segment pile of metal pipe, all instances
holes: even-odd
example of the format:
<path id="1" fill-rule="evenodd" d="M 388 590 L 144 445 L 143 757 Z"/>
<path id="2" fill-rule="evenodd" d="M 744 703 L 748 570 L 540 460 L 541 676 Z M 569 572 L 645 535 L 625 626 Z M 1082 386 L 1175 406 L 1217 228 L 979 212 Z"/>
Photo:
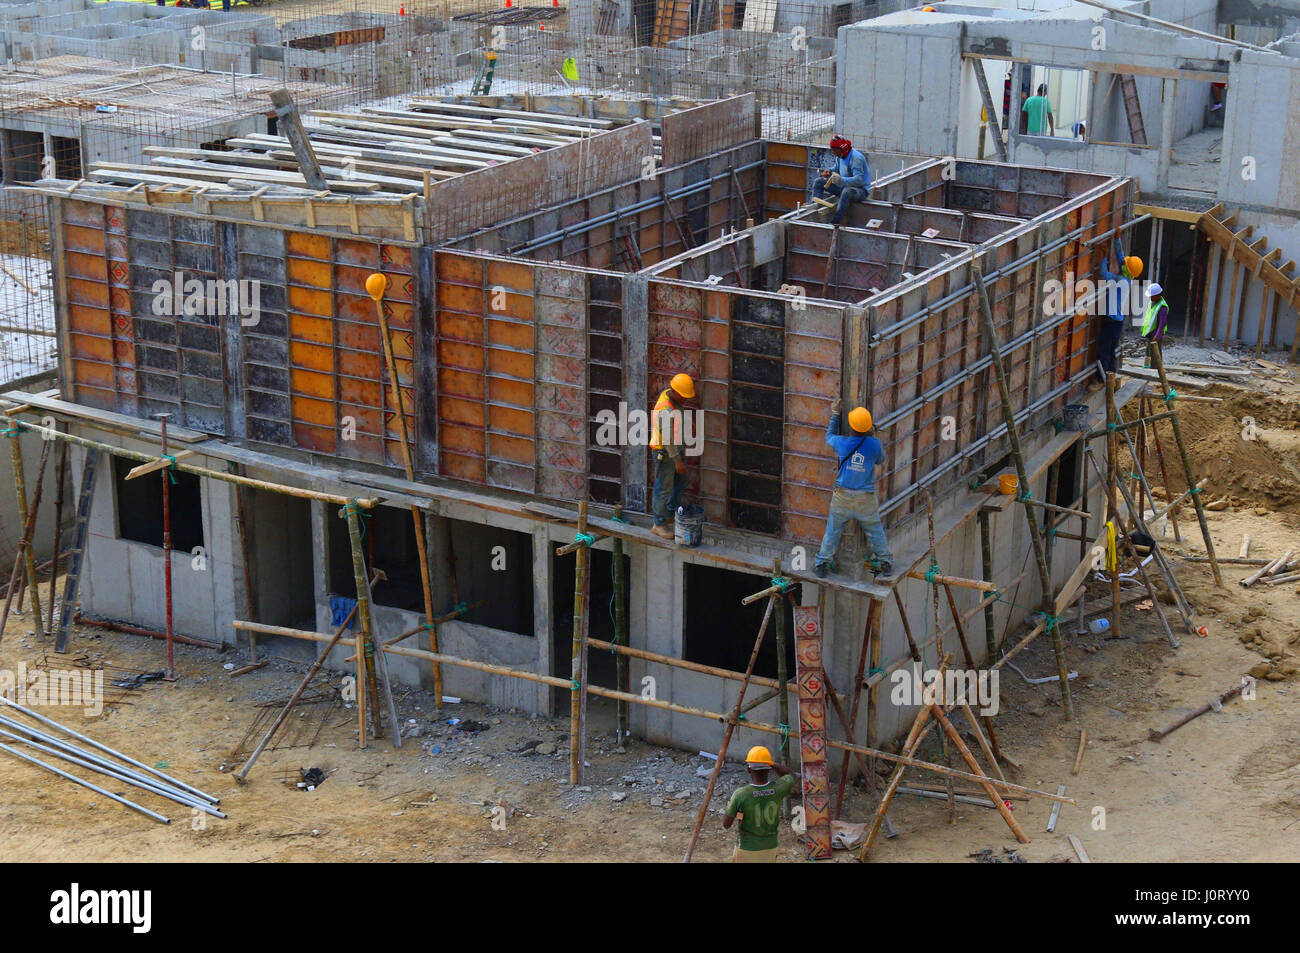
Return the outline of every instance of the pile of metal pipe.
<path id="1" fill-rule="evenodd" d="M 103 776 L 108 779 L 219 818 L 227 817 L 215 807 L 221 800 L 113 749 L 0 695 L 0 749 L 23 760 L 105 796 L 161 823 L 171 823 L 169 818 L 89 781 L 72 774 L 42 758 L 61 759 L 69 764 Z M 9 716 L 15 712 L 26 716 L 39 724 L 55 730 L 49 731 Z M 81 742 L 84 746 L 78 746 L 66 738 Z"/>

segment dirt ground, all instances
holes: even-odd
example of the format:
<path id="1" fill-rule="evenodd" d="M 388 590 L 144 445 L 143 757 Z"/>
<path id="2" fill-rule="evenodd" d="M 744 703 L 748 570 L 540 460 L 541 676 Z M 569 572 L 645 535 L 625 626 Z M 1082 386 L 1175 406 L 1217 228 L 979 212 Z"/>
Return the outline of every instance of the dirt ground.
<path id="1" fill-rule="evenodd" d="M 179 681 L 113 690 L 102 718 L 58 708 L 53 717 L 219 796 L 229 819 L 191 819 L 186 808 L 142 795 L 140 800 L 174 819 L 167 827 L 0 753 L 0 838 L 14 858 L 45 861 L 679 861 L 706 784 L 706 759 L 633 741 L 623 753 L 615 747 L 610 709 L 593 700 L 587 789 L 567 786 L 567 722 L 469 704 L 450 705 L 435 719 L 428 693 L 406 692 L 397 703 L 410 733 L 400 751 L 385 739 L 356 748 L 356 712 L 320 701 L 305 708 L 288 739 L 301 744 L 266 752 L 243 787 L 219 768 L 259 714 L 265 719 L 300 679 L 303 666 L 282 660 L 234 679 L 226 672 L 247 656 L 179 646 Z M 1170 647 L 1148 602 L 1128 604 L 1119 630 L 1092 635 L 1073 621 L 1064 628 L 1078 720 L 1066 725 L 1056 684 L 1031 685 L 1010 668 L 1003 669 L 997 729 L 1002 749 L 1022 766 L 1008 778 L 1043 792 L 1063 784 L 1078 805 L 1063 807 L 1055 833 L 1046 833 L 1049 800 L 1012 802 L 1030 843 L 1018 845 L 994 810 L 961 804 L 953 826 L 946 803 L 900 794 L 889 813 L 901 836 L 878 842 L 872 861 L 964 861 L 985 848 L 1001 859 L 1008 848 L 1030 863 L 1074 860 L 1066 835 L 1077 834 L 1093 861 L 1280 861 L 1300 858 L 1300 689 L 1293 675 L 1300 648 L 1300 586 L 1239 586 L 1252 567 L 1224 565 L 1224 588 L 1216 588 L 1207 565 L 1174 558 L 1184 589 L 1208 634 L 1190 635 L 1170 617 L 1181 648 Z M 1297 388 L 1293 380 L 1273 388 L 1281 399 L 1216 387 L 1224 403 L 1179 406 L 1210 483 L 1207 499 L 1231 498 L 1224 508 L 1209 513 L 1209 528 L 1220 556 L 1236 556 L 1244 533 L 1252 536 L 1251 556 L 1272 556 L 1300 545 L 1300 511 L 1294 494 L 1276 482 L 1297 476 Z M 147 638 L 76 628 L 72 654 L 45 662 L 56 667 L 105 665 L 109 677 L 161 668 L 164 646 Z M 26 615 L 12 618 L 0 646 L 0 670 L 40 666 L 45 655 Z M 1252 667 L 1260 674 L 1255 698 L 1233 700 L 1157 743 L 1147 740 L 1147 729 L 1164 726 L 1241 681 Z M 742 772 L 727 767 L 695 857 L 710 862 L 727 858 L 732 841 L 718 814 Z M 1050 642 L 1042 638 L 1014 660 L 1029 678 L 1054 672 Z M 1187 510 L 1180 525 L 1184 542 L 1162 539 L 1170 554 L 1204 552 L 1194 518 Z M 877 796 L 855 787 L 848 799 L 844 817 L 860 822 L 872 816 Z M 1227 439 L 1247 413 L 1259 422 L 1258 444 L 1244 449 Z M 295 787 L 299 769 L 320 767 L 328 778 L 312 792 Z M 782 861 L 800 861 L 802 850 L 788 826 L 781 833 Z M 1089 612 L 1109 602 L 1109 585 L 1095 582 L 1084 605 Z M 1090 739 L 1078 775 L 1070 774 L 1082 726 Z M 1073 544 L 1061 543 L 1057 558 L 1074 563 Z M 461 732 L 446 723 L 452 717 L 474 722 Z"/>

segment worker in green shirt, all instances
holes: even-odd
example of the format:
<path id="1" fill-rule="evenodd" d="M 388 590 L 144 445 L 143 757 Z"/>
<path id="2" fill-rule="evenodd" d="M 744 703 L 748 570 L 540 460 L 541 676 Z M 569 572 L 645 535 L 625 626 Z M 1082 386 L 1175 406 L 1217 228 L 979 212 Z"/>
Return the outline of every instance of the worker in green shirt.
<path id="1" fill-rule="evenodd" d="M 794 787 L 798 774 L 774 763 L 769 750 L 763 746 L 753 746 L 746 755 L 746 763 L 752 783 L 736 790 L 728 803 L 723 824 L 725 829 L 730 829 L 738 815 L 741 819 L 739 837 L 731 861 L 741 863 L 761 863 L 775 860 L 778 848 L 778 832 L 781 820 L 781 804 Z M 770 778 L 772 771 L 779 775 L 774 782 Z"/>
<path id="2" fill-rule="evenodd" d="M 1054 136 L 1054 117 L 1051 103 L 1047 96 L 1047 84 L 1039 84 L 1037 94 L 1025 100 L 1021 110 L 1027 115 L 1026 135 L 1047 135 Z"/>

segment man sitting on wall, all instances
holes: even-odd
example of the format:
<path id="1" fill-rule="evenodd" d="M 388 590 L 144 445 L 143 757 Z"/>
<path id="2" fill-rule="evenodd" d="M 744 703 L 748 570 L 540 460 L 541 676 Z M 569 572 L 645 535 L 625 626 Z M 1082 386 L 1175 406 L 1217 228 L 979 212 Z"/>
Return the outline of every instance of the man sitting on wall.
<path id="1" fill-rule="evenodd" d="M 865 202 L 869 194 L 871 178 L 867 159 L 863 153 L 852 148 L 851 140 L 836 135 L 829 143 L 829 149 L 836 159 L 835 169 L 823 169 L 813 187 L 813 199 L 825 208 L 835 208 L 830 223 L 839 226 L 852 202 Z M 838 202 L 832 203 L 826 196 L 838 196 Z"/>
<path id="2" fill-rule="evenodd" d="M 887 576 L 892 575 L 892 556 L 879 514 L 879 503 L 874 482 L 874 469 L 884 463 L 884 450 L 879 440 L 869 435 L 872 428 L 871 414 L 865 407 L 857 407 L 848 414 L 852 435 L 839 435 L 841 402 L 838 398 L 833 405 L 825 442 L 838 454 L 838 468 L 824 538 L 816 558 L 815 574 L 823 579 L 830 570 L 844 530 L 855 521 L 862 527 L 872 552 L 871 562 L 877 574 Z"/>

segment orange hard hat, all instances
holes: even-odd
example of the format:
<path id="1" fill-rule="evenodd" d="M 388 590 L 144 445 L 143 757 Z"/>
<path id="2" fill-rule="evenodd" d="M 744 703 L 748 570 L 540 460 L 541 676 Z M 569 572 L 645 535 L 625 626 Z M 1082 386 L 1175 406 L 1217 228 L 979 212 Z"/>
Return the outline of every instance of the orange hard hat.
<path id="1" fill-rule="evenodd" d="M 1129 256 L 1124 259 L 1124 266 L 1128 274 L 1128 277 L 1136 279 L 1141 275 L 1143 268 L 1143 262 L 1138 256 Z"/>
<path id="2" fill-rule="evenodd" d="M 695 387 L 693 379 L 688 374 L 680 373 L 671 378 L 670 386 L 673 391 L 685 398 L 690 399 L 695 397 Z"/>
<path id="3" fill-rule="evenodd" d="M 935 8 L 927 5 L 922 8 L 922 12 L 937 12 Z"/>
<path id="4" fill-rule="evenodd" d="M 774 763 L 770 751 L 764 746 L 758 745 L 750 748 L 745 759 L 747 765 L 757 765 L 772 766 Z"/>
<path id="5" fill-rule="evenodd" d="M 851 428 L 858 433 L 868 433 L 872 428 L 873 423 L 871 413 L 864 407 L 858 407 L 849 412 L 848 419 Z"/>
<path id="6" fill-rule="evenodd" d="M 373 273 L 365 280 L 365 288 L 370 297 L 376 301 L 381 300 L 386 290 L 388 282 L 386 277 L 381 273 Z"/>

